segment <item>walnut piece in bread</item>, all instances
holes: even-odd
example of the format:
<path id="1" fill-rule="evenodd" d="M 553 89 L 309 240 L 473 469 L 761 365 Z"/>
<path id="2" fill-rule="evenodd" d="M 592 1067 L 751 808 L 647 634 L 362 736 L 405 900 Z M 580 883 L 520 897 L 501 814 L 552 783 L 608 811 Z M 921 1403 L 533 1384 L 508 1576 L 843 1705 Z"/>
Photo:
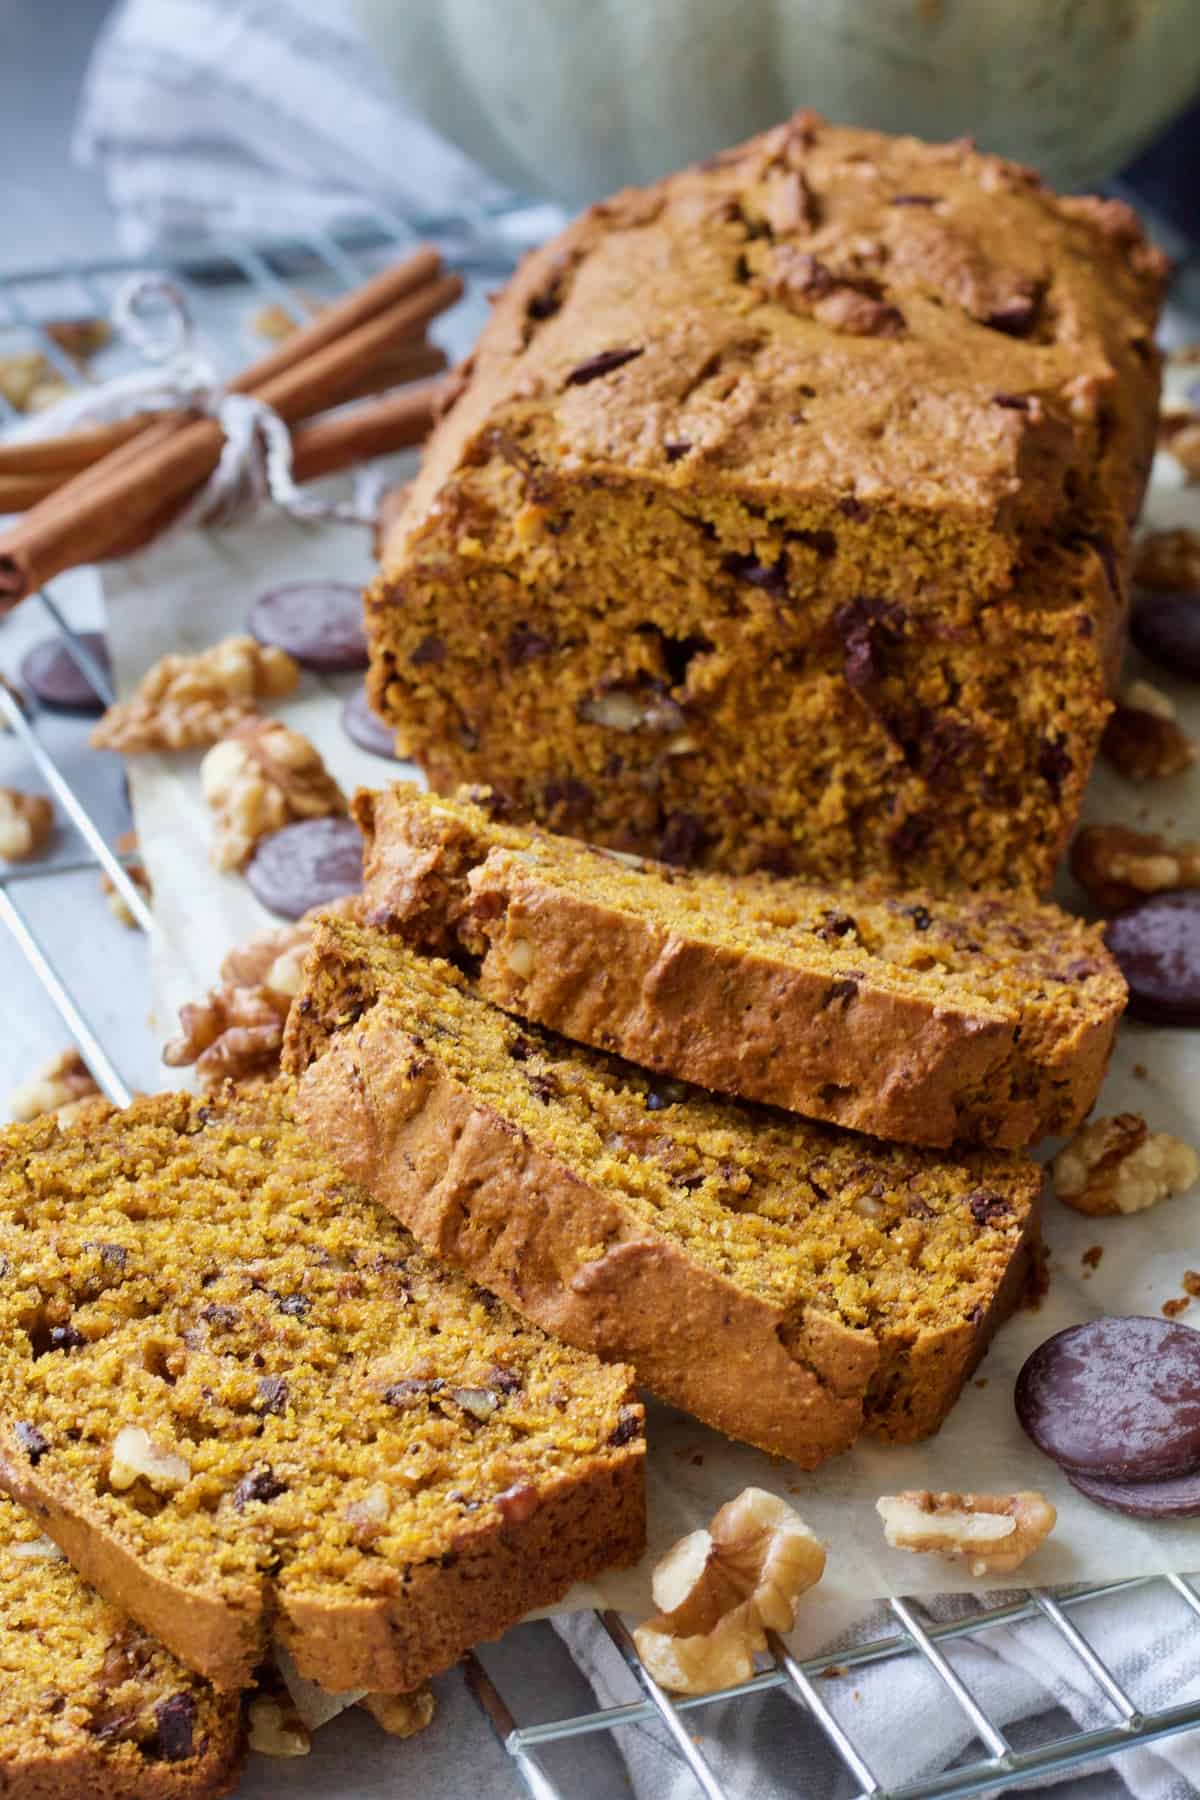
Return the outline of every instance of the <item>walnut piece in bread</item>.
<path id="1" fill-rule="evenodd" d="M 216 868 L 225 871 L 244 867 L 261 838 L 299 820 L 344 815 L 349 810 L 346 799 L 312 742 L 280 721 L 250 717 L 209 750 L 200 768 L 204 796 L 216 816 L 211 858 Z"/>
<path id="2" fill-rule="evenodd" d="M 90 739 L 92 746 L 131 754 L 204 748 L 216 743 L 256 710 L 258 702 L 282 698 L 294 691 L 299 679 L 299 666 L 286 652 L 245 635 L 227 637 L 204 651 L 190 655 L 168 654 L 146 672 L 131 698 L 111 706 L 95 726 Z"/>
<path id="3" fill-rule="evenodd" d="M 749 1487 L 716 1513 L 709 1529 L 692 1532 L 679 1541 L 656 1566 L 652 1579 L 653 1596 L 660 1610 L 633 1633 L 638 1652 L 654 1679 L 675 1693 L 705 1693 L 746 1680 L 752 1675 L 754 1654 L 766 1648 L 766 1630 L 786 1631 L 793 1626 L 797 1599 L 820 1580 L 825 1566 L 824 1548 L 790 1505 L 764 1489 Z"/>
<path id="4" fill-rule="evenodd" d="M 1054 1189 L 1059 1199 L 1073 1210 L 1093 1217 L 1122 1215 L 1145 1211 L 1163 1199 L 1188 1191 L 1200 1176 L 1200 1159 L 1192 1146 L 1168 1133 L 1152 1133 L 1140 1114 L 1125 1113 L 1089 1123 L 1059 1152 L 1052 1165 Z"/>
<path id="5" fill-rule="evenodd" d="M 1006 1496 L 922 1490 L 881 1497 L 876 1504 L 889 1546 L 917 1553 L 934 1552 L 968 1561 L 972 1576 L 1008 1573 L 1020 1566 L 1053 1529 L 1057 1515 L 1054 1507 L 1037 1491 L 1020 1491 Z"/>

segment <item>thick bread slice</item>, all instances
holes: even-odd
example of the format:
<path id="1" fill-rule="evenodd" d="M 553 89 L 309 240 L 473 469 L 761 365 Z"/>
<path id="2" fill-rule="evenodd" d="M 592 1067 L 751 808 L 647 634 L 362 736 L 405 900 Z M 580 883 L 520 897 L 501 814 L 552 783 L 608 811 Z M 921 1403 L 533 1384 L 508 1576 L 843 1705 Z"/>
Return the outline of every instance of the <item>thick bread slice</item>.
<path id="1" fill-rule="evenodd" d="M 107 1601 L 83 1583 L 36 1523 L 7 1499 L 0 1499 L 0 1793 L 11 1800 L 202 1800 L 230 1792 L 243 1759 L 243 1735 L 240 1697 L 218 1694 Z"/>
<path id="2" fill-rule="evenodd" d="M 245 1687 L 273 1636 L 290 1650 L 302 1673 L 330 1690 L 410 1691 L 476 1643 L 609 1566 L 635 1560 L 644 1542 L 642 1414 L 625 1371 L 550 1341 L 495 1299 L 420 1253 L 407 1233 L 360 1194 L 294 1124 L 286 1083 L 215 1101 L 170 1094 L 92 1116 L 72 1131 L 41 1121 L 0 1135 L 0 1478 L 88 1580 L 221 1689 Z"/>
<path id="3" fill-rule="evenodd" d="M 288 1066 L 299 1072 L 298 1113 L 337 1160 L 438 1255 L 454 1261 L 564 1339 L 631 1362 L 647 1386 L 721 1430 L 809 1467 L 849 1445 L 862 1427 L 904 1442 L 936 1429 L 1020 1288 L 1041 1178 L 1032 1163 L 981 1152 L 952 1162 L 685 1089 L 517 1022 L 473 993 L 456 970 L 371 931 L 329 919 L 320 923 L 284 1044 Z"/>
<path id="4" fill-rule="evenodd" d="M 883 894 L 782 880 L 707 875 L 631 858 L 493 819 L 478 801 L 441 799 L 400 783 L 382 793 L 359 792 L 353 806 L 365 839 L 366 916 L 420 948 L 482 952 L 479 989 L 501 1006 L 571 1037 L 697 1084 L 902 1142 L 945 1146 L 957 1141 L 1014 1149 L 1075 1128 L 1094 1102 L 1126 999 L 1125 984 L 1096 927 L 1029 900 L 971 895 Z"/>

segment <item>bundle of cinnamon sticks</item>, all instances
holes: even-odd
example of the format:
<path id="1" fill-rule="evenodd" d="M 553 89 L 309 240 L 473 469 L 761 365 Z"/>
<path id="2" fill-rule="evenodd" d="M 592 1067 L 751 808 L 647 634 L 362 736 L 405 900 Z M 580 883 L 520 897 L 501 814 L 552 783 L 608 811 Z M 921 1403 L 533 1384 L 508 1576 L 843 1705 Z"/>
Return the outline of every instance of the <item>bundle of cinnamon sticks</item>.
<path id="1" fill-rule="evenodd" d="M 429 322 L 460 298 L 462 282 L 444 271 L 436 251 L 425 247 L 326 309 L 229 383 L 227 391 L 256 396 L 292 427 L 294 473 L 301 482 L 421 441 L 429 431 L 442 382 L 426 379 L 445 367 L 445 357 L 423 337 Z M 65 569 L 130 553 L 155 537 L 213 473 L 224 438 L 215 418 L 180 409 L 141 414 L 115 424 L 82 429 L 62 438 L 0 447 L 0 512 L 22 510 L 22 517 L 0 534 L 0 611 L 9 608 Z M 412 382 L 358 407 L 345 403 L 405 380 Z"/>

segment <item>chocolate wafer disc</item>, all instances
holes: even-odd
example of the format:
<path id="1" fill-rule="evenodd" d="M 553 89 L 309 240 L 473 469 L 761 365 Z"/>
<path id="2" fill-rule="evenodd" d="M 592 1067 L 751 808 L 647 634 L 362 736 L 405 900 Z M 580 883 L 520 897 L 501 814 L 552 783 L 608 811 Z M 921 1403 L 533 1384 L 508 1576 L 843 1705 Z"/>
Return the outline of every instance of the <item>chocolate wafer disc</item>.
<path id="1" fill-rule="evenodd" d="M 1121 1483 L 1076 1473 L 1068 1474 L 1072 1485 L 1087 1498 L 1104 1507 L 1134 1517 L 1149 1519 L 1176 1519 L 1200 1516 L 1200 1469 L 1182 1475 L 1145 1483 Z"/>
<path id="2" fill-rule="evenodd" d="M 1073 1476 L 1078 1474 L 1117 1483 L 1154 1481 L 1179 1476 L 1200 1468 L 1200 1332 L 1161 1318 L 1132 1316 L 1102 1318 L 1061 1331 L 1037 1348 L 1019 1373 L 1014 1398 L 1019 1421 L 1034 1443 Z"/>
<path id="3" fill-rule="evenodd" d="M 299 821 L 261 839 L 245 871 L 249 887 L 268 910 L 284 918 L 296 919 L 309 909 L 359 891 L 362 885 L 362 835 L 352 819 L 338 816 Z"/>

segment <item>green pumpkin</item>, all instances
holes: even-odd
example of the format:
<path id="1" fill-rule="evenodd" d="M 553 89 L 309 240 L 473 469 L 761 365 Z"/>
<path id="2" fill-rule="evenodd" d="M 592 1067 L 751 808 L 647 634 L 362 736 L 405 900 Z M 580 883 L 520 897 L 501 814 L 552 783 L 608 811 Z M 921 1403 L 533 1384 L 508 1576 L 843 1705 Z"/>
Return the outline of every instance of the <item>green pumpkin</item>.
<path id="1" fill-rule="evenodd" d="M 1200 82 L 1199 0 L 843 0 L 355 0 L 363 29 L 412 108 L 496 175 L 524 191 L 582 203 L 629 183 L 644 182 L 753 134 L 807 104 L 834 120 L 937 139 L 971 134 L 984 146 L 1032 164 L 1058 187 L 1095 186 L 1111 174 L 1187 101 Z"/>

